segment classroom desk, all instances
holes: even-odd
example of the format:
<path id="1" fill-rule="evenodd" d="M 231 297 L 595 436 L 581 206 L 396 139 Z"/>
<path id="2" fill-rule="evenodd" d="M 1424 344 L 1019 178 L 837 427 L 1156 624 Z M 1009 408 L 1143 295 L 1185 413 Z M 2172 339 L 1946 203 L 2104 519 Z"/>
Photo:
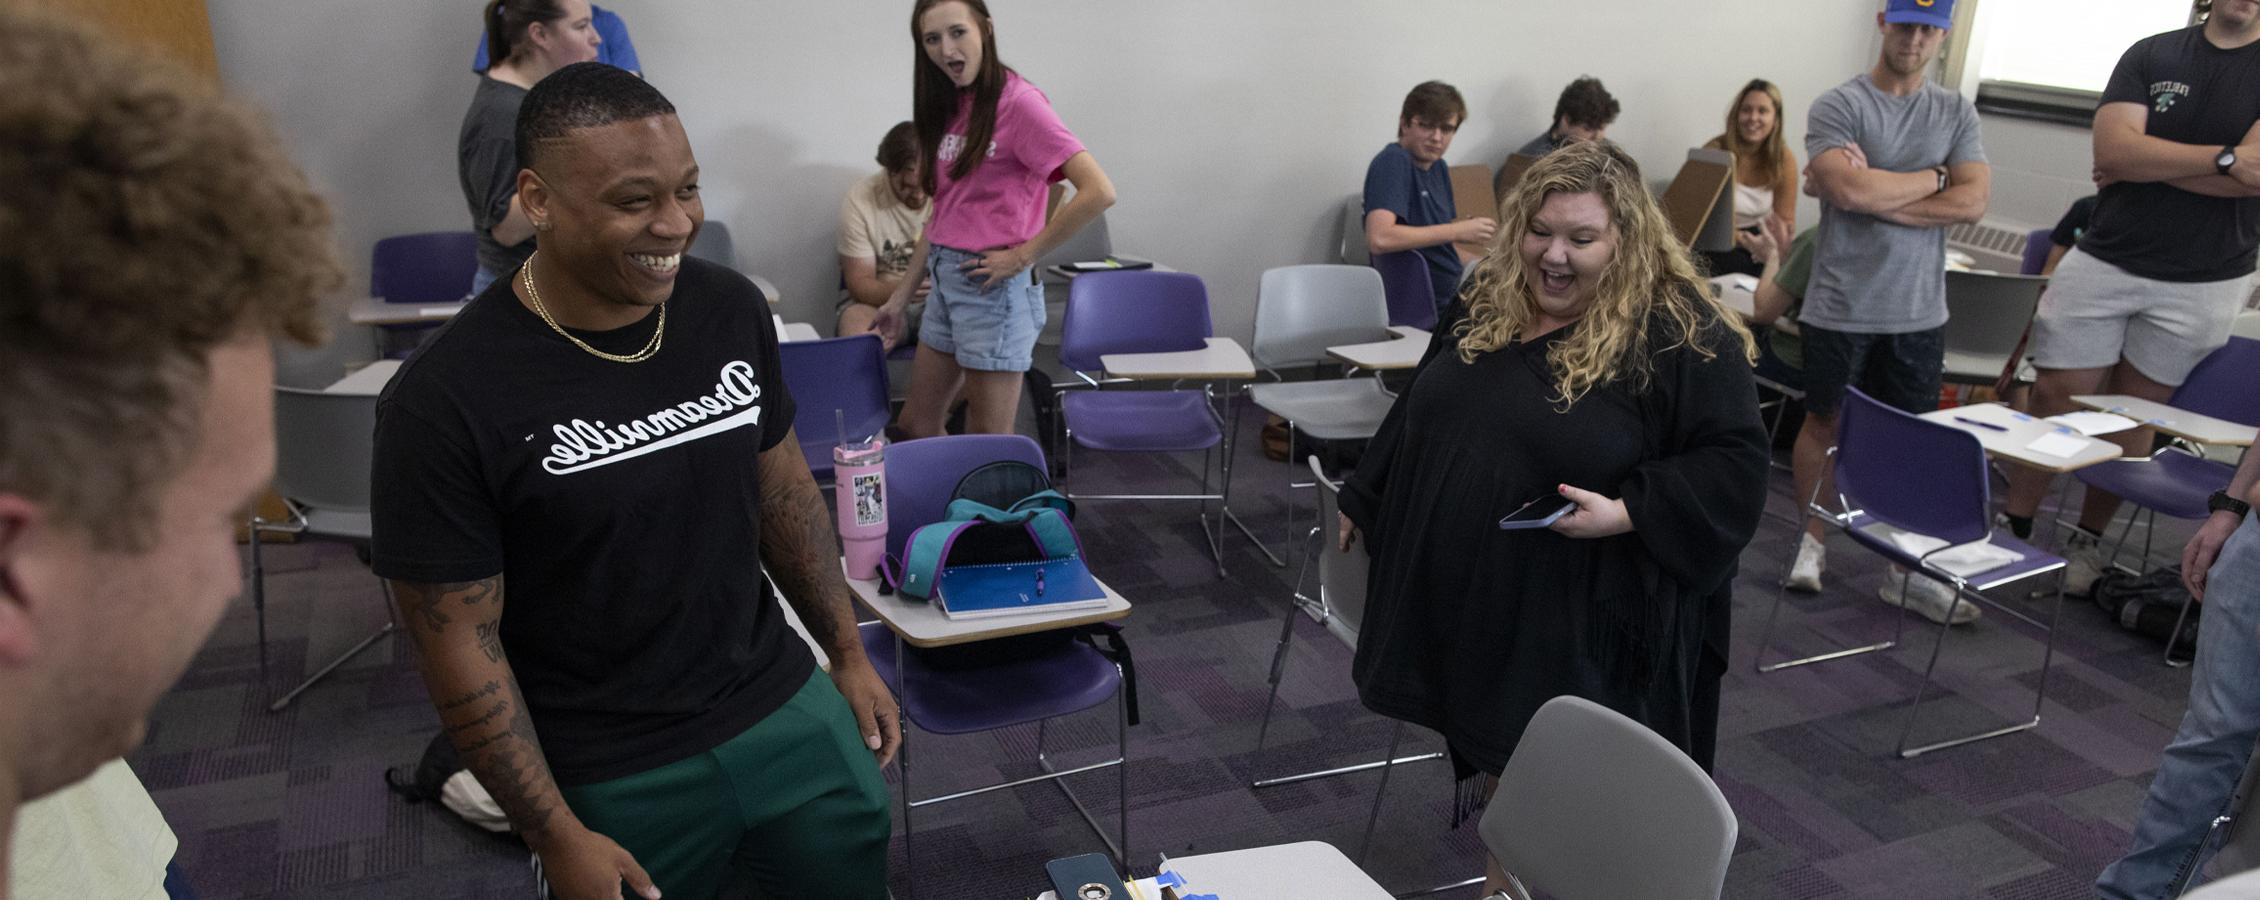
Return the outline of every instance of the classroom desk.
<path id="1" fill-rule="evenodd" d="M 1166 866 L 1187 880 L 1187 887 L 1197 894 L 1213 894 L 1225 900 L 1391 900 L 1392 895 L 1334 846 L 1316 840 L 1295 843 L 1171 858 Z M 1056 895 L 1048 890 L 1037 900 L 1056 900 Z"/>
<path id="2" fill-rule="evenodd" d="M 1356 368 L 1376 371 L 1409 369 L 1415 367 L 1431 342 L 1432 336 L 1429 331 L 1409 326 L 1390 326 L 1389 330 L 1398 335 L 1392 340 L 1326 347 L 1329 355 Z"/>
<path id="3" fill-rule="evenodd" d="M 2075 431 L 2011 410 L 2002 403 L 1984 403 L 1937 410 L 1922 414 L 1921 418 L 1959 429 L 1978 437 L 1988 455 L 2055 474 L 2066 473 L 2119 458 L 2123 452 L 2117 444 L 2080 435 Z M 2065 433 L 2081 442 L 2081 447 L 2069 456 L 2056 456 L 2034 452 L 2028 447 L 2033 441 L 2052 432 Z"/>
<path id="4" fill-rule="evenodd" d="M 935 603 L 908 598 L 900 593 L 879 594 L 879 580 L 847 580 L 856 598 L 873 611 L 901 642 L 921 648 L 934 648 L 1115 620 L 1126 617 L 1132 608 L 1130 602 L 1094 576 L 1109 602 L 1103 607 L 959 620 L 949 619 Z"/>
<path id="5" fill-rule="evenodd" d="M 1755 317 L 1755 302 L 1754 295 L 1756 280 L 1748 275 L 1727 274 L 1713 277 L 1709 281 L 1714 295 L 1746 320 Z M 1744 287 L 1746 281 L 1750 286 Z"/>
<path id="6" fill-rule="evenodd" d="M 2082 406 L 2135 419 L 2138 423 L 2169 435 L 2202 444 L 2248 447 L 2255 442 L 2256 428 L 2183 410 L 2163 403 L 2125 395 L 2075 395 L 2071 399 Z"/>
<path id="7" fill-rule="evenodd" d="M 780 342 L 810 341 L 820 339 L 821 335 L 814 326 L 807 323 L 793 322 L 782 322 L 778 332 Z"/>
<path id="8" fill-rule="evenodd" d="M 1046 266 L 1041 273 L 1056 283 L 1071 283 L 1077 276 L 1088 274 L 1106 274 L 1122 271 L 1140 271 L 1173 272 L 1177 270 L 1155 261 L 1148 269 L 1109 269 L 1105 270 L 1077 271 L 1070 269 L 1064 264 Z M 1115 258 L 1145 259 L 1145 258 L 1123 254 L 1113 254 Z"/>
<path id="9" fill-rule="evenodd" d="M 1256 371 L 1251 357 L 1234 339 L 1226 337 L 1205 338 L 1207 346 L 1200 350 L 1173 352 L 1109 354 L 1100 356 L 1106 375 L 1133 380 L 1175 380 L 1194 379 L 1217 380 L 1247 380 L 1255 377 Z"/>
<path id="10" fill-rule="evenodd" d="M 353 371 L 325 388 L 325 392 L 342 394 L 373 395 L 379 394 L 396 372 L 401 364 L 400 360 L 387 359 L 374 362 Z"/>
<path id="11" fill-rule="evenodd" d="M 436 304 L 390 303 L 374 296 L 355 299 L 347 311 L 348 322 L 358 325 L 403 325 L 438 322 L 451 318 L 467 305 L 468 300 Z"/>
<path id="12" fill-rule="evenodd" d="M 1221 487 L 1215 498 L 1220 500 L 1221 517 L 1234 525 L 1275 565 L 1285 564 L 1240 521 L 1228 504 L 1236 445 L 1233 400 L 1237 393 L 1229 382 L 1253 380 L 1257 374 L 1253 360 L 1236 340 L 1226 337 L 1209 337 L 1203 350 L 1149 353 L 1103 354 L 1100 358 L 1105 374 L 1114 378 L 1143 381 L 1197 380 L 1220 383 L 1221 410 L 1213 409 L 1222 430 L 1220 462 Z M 1211 549 L 1219 562 L 1219 572 L 1222 576 L 1222 533 L 1219 529 Z"/>

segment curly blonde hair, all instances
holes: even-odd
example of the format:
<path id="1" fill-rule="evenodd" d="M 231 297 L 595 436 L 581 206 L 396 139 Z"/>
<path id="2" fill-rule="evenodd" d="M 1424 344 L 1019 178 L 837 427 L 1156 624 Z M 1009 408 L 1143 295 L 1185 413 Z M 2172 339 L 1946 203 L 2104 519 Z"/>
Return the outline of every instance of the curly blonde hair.
<path id="1" fill-rule="evenodd" d="M 58 523 L 87 527 L 99 545 L 133 551 L 150 545 L 159 491 L 193 453 L 213 348 L 248 331 L 314 344 L 323 338 L 325 320 L 316 302 L 342 285 L 343 275 L 330 234 L 331 213 L 255 114 L 215 95 L 202 78 L 114 50 L 80 27 L 0 9 L 0 346 L 0 490 L 40 502 Z"/>
<path id="2" fill-rule="evenodd" d="M 1644 183 L 1634 160 L 1612 141 L 1580 142 L 1545 155 L 1522 177 L 1499 218 L 1501 226 L 1488 254 L 1470 274 L 1462 294 L 1468 312 L 1454 330 L 1463 363 L 1506 346 L 1536 320 L 1538 308 L 1520 246 L 1546 197 L 1555 193 L 1597 193 L 1608 210 L 1617 246 L 1574 333 L 1551 347 L 1547 358 L 1559 391 L 1557 402 L 1566 411 L 1596 386 L 1620 380 L 1637 393 L 1647 389 L 1655 355 L 1684 344 L 1709 360 L 1721 351 L 1702 338 L 1704 330 L 1720 326 L 1736 337 L 1746 360 L 1756 361 L 1756 342 L 1737 315 L 1714 298 L 1698 273 L 1683 240 L 1677 236 Z"/>

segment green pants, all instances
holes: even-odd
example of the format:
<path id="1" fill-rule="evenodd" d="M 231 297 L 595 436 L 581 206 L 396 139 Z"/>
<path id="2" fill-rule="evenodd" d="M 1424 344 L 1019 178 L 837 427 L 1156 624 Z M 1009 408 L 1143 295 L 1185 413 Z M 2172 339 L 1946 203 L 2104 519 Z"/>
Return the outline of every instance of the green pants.
<path id="1" fill-rule="evenodd" d="M 561 788 L 567 804 L 589 828 L 611 838 L 636 857 L 668 900 L 706 900 L 717 897 L 804 898 L 885 898 L 890 822 L 887 788 L 850 708 L 826 675 L 818 670 L 785 705 L 743 733 L 704 753 L 649 771 L 598 784 Z"/>

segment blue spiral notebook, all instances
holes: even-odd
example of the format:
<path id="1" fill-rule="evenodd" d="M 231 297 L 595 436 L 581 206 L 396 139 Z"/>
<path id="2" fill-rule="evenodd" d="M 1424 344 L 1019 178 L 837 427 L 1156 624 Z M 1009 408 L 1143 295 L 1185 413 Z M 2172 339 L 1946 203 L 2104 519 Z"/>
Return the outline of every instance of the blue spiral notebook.
<path id="1" fill-rule="evenodd" d="M 1072 558 L 1049 561 L 951 566 L 943 570 L 937 582 L 936 599 L 949 619 L 969 619 L 1101 607 L 1108 603 L 1104 592 L 1080 559 Z"/>

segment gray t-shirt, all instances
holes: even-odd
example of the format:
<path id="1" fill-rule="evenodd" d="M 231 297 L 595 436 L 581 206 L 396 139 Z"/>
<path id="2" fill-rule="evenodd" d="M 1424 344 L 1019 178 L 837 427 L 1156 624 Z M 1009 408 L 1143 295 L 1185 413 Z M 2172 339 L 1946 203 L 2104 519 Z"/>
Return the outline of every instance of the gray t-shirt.
<path id="1" fill-rule="evenodd" d="M 1798 321 L 1834 331 L 1876 334 L 1898 334 L 1931 330 L 1946 323 L 1944 264 L 1946 229 L 1901 226 L 1873 216 L 1837 209 L 1823 202 L 1813 276 Z M 1873 169 L 1907 172 L 1967 162 L 1985 162 L 1975 106 L 1955 92 L 1929 82 L 1907 97 L 1890 96 L 1877 88 L 1865 73 L 1821 95 L 1812 105 L 1807 119 L 1806 158 L 1855 142 Z"/>
<path id="2" fill-rule="evenodd" d="M 459 181 L 478 239 L 479 267 L 498 276 L 507 275 L 532 254 L 536 244 L 530 239 L 506 248 L 494 240 L 490 231 L 505 218 L 516 189 L 518 167 L 515 142 L 515 122 L 527 90 L 483 75 L 459 131 Z"/>

